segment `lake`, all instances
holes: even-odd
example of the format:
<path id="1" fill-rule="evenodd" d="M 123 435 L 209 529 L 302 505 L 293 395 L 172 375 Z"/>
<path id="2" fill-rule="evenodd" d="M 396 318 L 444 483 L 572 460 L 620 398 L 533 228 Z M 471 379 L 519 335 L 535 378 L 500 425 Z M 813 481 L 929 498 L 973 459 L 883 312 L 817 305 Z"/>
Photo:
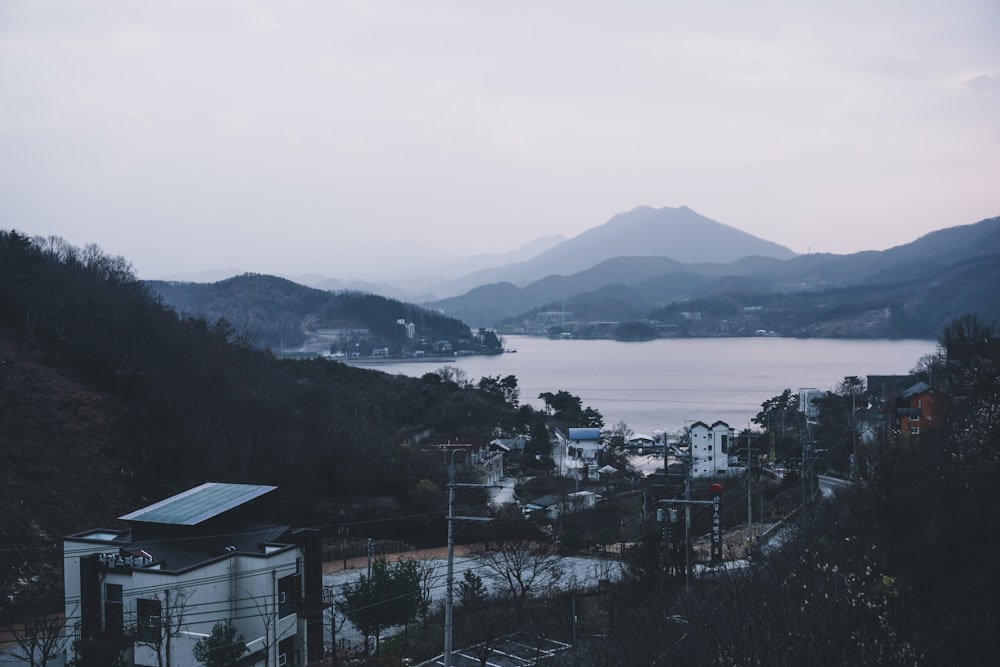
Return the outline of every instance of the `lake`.
<path id="1" fill-rule="evenodd" d="M 438 364 L 423 362 L 380 364 L 377 368 L 385 372 L 419 377 L 444 365 L 461 368 L 473 383 L 483 376 L 514 375 L 518 380 L 522 402 L 541 409 L 545 404 L 536 397 L 543 392 L 567 391 L 580 397 L 584 405 L 602 412 L 607 427 L 623 420 L 634 432 L 650 434 L 654 430 L 675 431 L 698 419 L 707 423 L 722 420 L 735 428 L 743 428 L 760 409 L 761 403 L 789 388 L 796 392 L 799 388 L 833 389 L 845 376 L 907 374 L 922 356 L 937 350 L 936 340 L 851 340 L 770 338 L 661 339 L 632 343 L 603 340 L 556 340 L 527 336 L 504 336 L 504 347 L 518 351 L 495 356 L 462 357 Z"/>

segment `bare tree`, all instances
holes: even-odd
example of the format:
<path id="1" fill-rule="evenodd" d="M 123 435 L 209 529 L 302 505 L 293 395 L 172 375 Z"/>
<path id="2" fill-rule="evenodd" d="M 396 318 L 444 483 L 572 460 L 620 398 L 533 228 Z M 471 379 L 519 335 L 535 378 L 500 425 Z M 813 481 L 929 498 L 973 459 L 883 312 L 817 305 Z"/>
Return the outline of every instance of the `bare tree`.
<path id="1" fill-rule="evenodd" d="M 340 654 L 348 652 L 349 642 L 345 639 L 337 640 L 337 635 L 343 628 L 346 624 L 348 619 L 346 614 L 340 614 L 339 621 L 336 607 L 332 607 L 324 612 L 329 621 L 331 629 L 329 646 L 332 658 L 332 663 L 335 667 L 339 664 Z"/>
<path id="2" fill-rule="evenodd" d="M 62 613 L 52 614 L 43 613 L 41 609 L 32 606 L 24 609 L 21 615 L 22 621 L 11 627 L 14 642 L 19 646 L 30 667 L 44 667 L 54 658 L 58 655 L 66 642 L 66 638 L 63 633 L 65 622 L 65 617 Z"/>
<path id="3" fill-rule="evenodd" d="M 559 557 L 552 545 L 537 542 L 524 537 L 512 535 L 488 539 L 482 542 L 470 551 L 471 555 L 497 578 L 514 603 L 518 620 L 522 620 L 525 602 L 539 590 L 554 587 L 562 577 L 563 571 Z"/>
<path id="4" fill-rule="evenodd" d="M 140 637 L 145 637 L 137 641 L 138 644 L 151 647 L 156 653 L 158 667 L 169 667 L 173 664 L 171 652 L 173 639 L 179 637 L 184 631 L 186 624 L 185 618 L 187 609 L 187 602 L 194 592 L 184 588 L 166 589 L 162 594 L 154 594 L 150 600 L 155 600 L 159 605 L 159 616 L 151 615 L 147 618 L 147 624 L 140 629 Z"/>
<path id="5" fill-rule="evenodd" d="M 269 667 L 270 663 L 271 650 L 273 646 L 272 637 L 272 631 L 276 627 L 277 613 L 277 604 L 273 594 L 269 593 L 264 595 L 256 596 L 247 589 L 247 596 L 252 602 L 263 625 L 264 629 L 262 645 L 265 657 L 265 667 Z"/>
<path id="6" fill-rule="evenodd" d="M 435 565 L 430 561 L 418 561 L 420 580 L 420 598 L 418 602 L 418 611 L 424 628 L 426 629 L 429 614 L 433 597 L 432 596 L 433 590 L 437 587 L 441 580 L 442 576 Z"/>
<path id="7" fill-rule="evenodd" d="M 501 641 L 505 632 L 511 629 L 510 614 L 511 599 L 507 594 L 492 595 L 482 579 L 470 569 L 464 572 L 464 580 L 458 583 L 459 603 L 459 613 L 456 617 L 456 627 L 463 640 L 471 645 L 466 650 L 478 660 L 481 667 L 485 667 Z"/>
<path id="8" fill-rule="evenodd" d="M 619 421 L 610 427 L 605 429 L 602 434 L 608 444 L 614 448 L 621 449 L 627 446 L 629 439 L 635 434 L 632 428 L 624 421 Z"/>
<path id="9" fill-rule="evenodd" d="M 467 372 L 463 369 L 453 366 L 447 365 L 441 367 L 434 371 L 444 382 L 452 382 L 461 387 L 469 386 L 470 383 Z"/>

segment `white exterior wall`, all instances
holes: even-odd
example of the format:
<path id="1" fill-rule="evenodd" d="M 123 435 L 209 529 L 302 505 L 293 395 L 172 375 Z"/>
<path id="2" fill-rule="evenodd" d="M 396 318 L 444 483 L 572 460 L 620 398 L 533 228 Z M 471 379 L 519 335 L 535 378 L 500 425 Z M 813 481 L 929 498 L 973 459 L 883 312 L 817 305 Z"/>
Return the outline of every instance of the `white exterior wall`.
<path id="1" fill-rule="evenodd" d="M 596 460 L 601 447 L 600 440 L 570 440 L 568 446 L 575 448 L 577 458 L 581 458 L 591 460 Z"/>
<path id="2" fill-rule="evenodd" d="M 732 430 L 725 424 L 720 422 L 710 427 L 700 422 L 692 426 L 690 432 L 691 453 L 692 459 L 691 476 L 695 478 L 715 477 L 726 476 L 728 472 L 728 452 L 732 445 Z M 726 452 L 723 451 L 722 444 L 725 440 L 727 444 Z"/>
<path id="3" fill-rule="evenodd" d="M 812 388 L 800 388 L 798 393 L 799 397 L 798 410 L 805 415 L 807 419 L 816 419 L 819 415 L 819 408 L 812 403 L 812 400 L 823 397 L 824 392 L 818 389 Z"/>
<path id="4" fill-rule="evenodd" d="M 104 623 L 104 584 L 122 585 L 124 626 L 126 632 L 137 625 L 137 599 L 160 599 L 163 617 L 168 614 L 166 590 L 170 590 L 171 607 L 175 605 L 179 595 L 184 596 L 182 633 L 170 639 L 171 666 L 198 665 L 193 656 L 194 643 L 209 635 L 216 623 L 231 620 L 243 637 L 251 653 L 269 647 L 271 665 L 277 664 L 278 642 L 298 633 L 295 612 L 281 618 L 274 618 L 278 608 L 278 579 L 295 574 L 301 551 L 296 547 L 285 547 L 264 555 L 238 553 L 179 574 L 151 568 L 115 568 L 103 572 L 100 577 L 100 594 L 101 622 Z M 80 621 L 79 598 L 80 587 L 79 562 L 81 556 L 117 551 L 119 545 L 97 544 L 65 540 L 64 578 L 66 601 L 67 632 L 73 632 Z M 134 665 L 153 667 L 158 664 L 156 647 L 137 643 L 134 652 Z M 304 649 L 305 637 L 304 632 L 297 643 L 299 649 Z M 270 627 L 264 620 L 270 616 Z M 292 665 L 292 655 L 287 660 Z"/>
<path id="5" fill-rule="evenodd" d="M 66 539 L 64 543 L 64 608 L 66 620 L 65 631 L 70 638 L 67 649 L 71 649 L 72 640 L 76 637 L 78 627 L 81 621 L 80 598 L 81 583 L 80 576 L 80 559 L 85 556 L 113 551 L 117 551 L 117 547 L 113 548 L 106 543 L 96 543 L 92 541 Z"/>

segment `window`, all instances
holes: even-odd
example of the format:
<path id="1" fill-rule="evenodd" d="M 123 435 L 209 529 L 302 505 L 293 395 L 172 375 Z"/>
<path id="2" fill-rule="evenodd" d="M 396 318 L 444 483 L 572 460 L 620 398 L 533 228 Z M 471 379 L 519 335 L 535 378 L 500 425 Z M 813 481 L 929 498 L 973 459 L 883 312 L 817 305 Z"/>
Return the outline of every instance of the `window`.
<path id="1" fill-rule="evenodd" d="M 910 434 L 913 435 L 919 435 L 920 431 L 920 428 L 916 426 L 911 426 L 909 430 Z"/>
<path id="2" fill-rule="evenodd" d="M 161 640 L 161 603 L 159 599 L 137 599 L 136 603 L 137 619 L 137 641 L 153 644 L 159 644 Z"/>
<path id="3" fill-rule="evenodd" d="M 294 612 L 294 604 L 297 600 L 296 579 L 295 575 L 289 575 L 278 580 L 278 614 L 282 617 L 286 616 Z"/>
<path id="4" fill-rule="evenodd" d="M 122 586 L 115 584 L 105 584 L 105 630 L 110 633 L 116 635 L 122 635 L 124 628 L 123 599 Z"/>

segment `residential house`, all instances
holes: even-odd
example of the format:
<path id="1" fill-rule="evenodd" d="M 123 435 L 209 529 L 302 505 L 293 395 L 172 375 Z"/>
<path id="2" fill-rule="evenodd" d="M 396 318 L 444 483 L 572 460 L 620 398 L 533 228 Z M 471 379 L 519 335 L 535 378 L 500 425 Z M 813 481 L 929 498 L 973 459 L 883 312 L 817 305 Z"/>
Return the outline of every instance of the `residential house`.
<path id="1" fill-rule="evenodd" d="M 626 443 L 629 450 L 650 451 L 654 447 L 655 441 L 653 437 L 645 434 L 636 433 L 629 437 Z"/>
<path id="2" fill-rule="evenodd" d="M 804 415 L 807 420 L 816 420 L 819 416 L 819 408 L 813 401 L 823 397 L 825 392 L 815 388 L 800 388 L 798 391 L 798 411 Z"/>
<path id="3" fill-rule="evenodd" d="M 77 640 L 106 639 L 120 648 L 128 666 L 195 666 L 193 651 L 196 641 L 209 635 L 216 623 L 232 622 L 250 649 L 240 665 L 305 665 L 318 663 L 323 658 L 323 597 L 320 538 L 317 531 L 259 523 L 276 498 L 277 487 L 209 482 L 119 517 L 129 528 L 122 530 L 93 529 L 64 538 L 65 627 Z"/>
<path id="4" fill-rule="evenodd" d="M 733 436 L 731 428 L 724 421 L 716 421 L 711 426 L 698 420 L 688 428 L 688 436 L 690 443 L 691 469 L 691 478 L 719 477 L 728 475 L 728 454 Z"/>
<path id="5" fill-rule="evenodd" d="M 562 499 L 556 495 L 550 494 L 530 500 L 523 506 L 523 514 L 531 514 L 535 512 L 545 512 L 549 518 L 555 518 L 559 515 L 562 503 Z"/>
<path id="6" fill-rule="evenodd" d="M 492 448 L 486 449 L 480 449 L 472 451 L 472 462 L 479 470 L 481 474 L 483 484 L 492 485 L 496 485 L 500 483 L 504 476 L 504 452 Z"/>
<path id="7" fill-rule="evenodd" d="M 596 460 L 601 447 L 601 430 L 598 428 L 570 428 L 568 431 L 568 447 L 570 450 L 570 455 L 579 459 Z"/>
<path id="8" fill-rule="evenodd" d="M 524 450 L 528 439 L 525 437 L 513 437 L 511 438 L 497 438 L 489 442 L 490 448 L 504 453 L 519 452 Z"/>
<path id="9" fill-rule="evenodd" d="M 597 494 L 592 491 L 579 491 L 561 495 L 551 494 L 533 499 L 525 504 L 523 510 L 524 514 L 531 514 L 535 512 L 543 512 L 551 519 L 555 519 L 561 514 L 591 509 L 596 506 Z"/>
<path id="10" fill-rule="evenodd" d="M 935 425 L 935 419 L 937 415 L 937 396 L 935 390 L 925 382 L 919 382 L 899 393 L 896 404 L 897 430 L 906 437 L 919 435 Z"/>

